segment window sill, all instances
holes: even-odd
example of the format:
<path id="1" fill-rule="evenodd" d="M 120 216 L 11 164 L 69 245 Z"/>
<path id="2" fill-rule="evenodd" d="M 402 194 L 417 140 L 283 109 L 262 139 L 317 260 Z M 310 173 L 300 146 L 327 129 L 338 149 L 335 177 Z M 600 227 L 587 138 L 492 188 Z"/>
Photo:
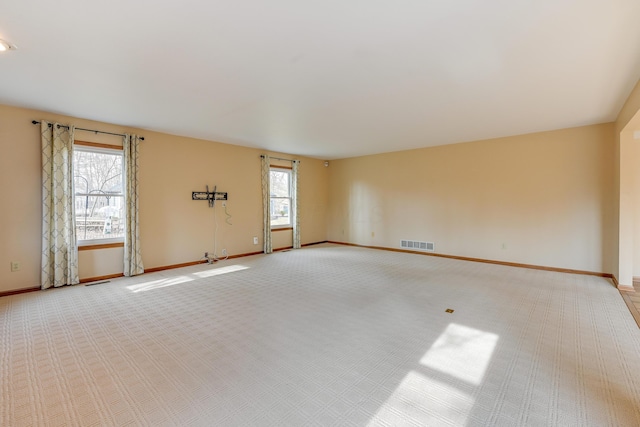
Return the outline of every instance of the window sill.
<path id="1" fill-rule="evenodd" d="M 122 247 L 124 247 L 124 242 L 113 242 L 111 243 L 93 244 L 89 244 L 80 246 L 79 244 L 78 248 L 78 251 L 104 249 Z"/>
<path id="2" fill-rule="evenodd" d="M 291 227 L 281 227 L 277 228 L 272 228 L 271 231 L 274 232 L 282 231 L 293 230 L 293 228 Z"/>

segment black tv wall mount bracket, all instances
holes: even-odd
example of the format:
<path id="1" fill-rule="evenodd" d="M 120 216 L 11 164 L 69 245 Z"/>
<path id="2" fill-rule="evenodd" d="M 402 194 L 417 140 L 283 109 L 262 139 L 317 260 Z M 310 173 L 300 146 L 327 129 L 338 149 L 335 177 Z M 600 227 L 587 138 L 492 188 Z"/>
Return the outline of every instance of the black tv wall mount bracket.
<path id="1" fill-rule="evenodd" d="M 213 207 L 216 200 L 227 200 L 227 192 L 216 192 L 217 187 L 216 185 L 211 193 L 209 190 L 208 184 L 206 187 L 206 192 L 195 192 L 197 191 L 192 192 L 192 200 L 208 200 L 209 207 Z"/>

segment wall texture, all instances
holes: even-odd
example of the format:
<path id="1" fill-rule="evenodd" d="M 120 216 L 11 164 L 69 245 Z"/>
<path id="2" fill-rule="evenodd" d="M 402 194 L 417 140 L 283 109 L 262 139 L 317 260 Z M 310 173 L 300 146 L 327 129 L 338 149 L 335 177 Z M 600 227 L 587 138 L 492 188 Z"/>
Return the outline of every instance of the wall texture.
<path id="1" fill-rule="evenodd" d="M 262 211 L 259 155 L 264 151 L 214 142 L 176 136 L 0 105 L 0 196 L 2 203 L 0 218 L 3 230 L 0 246 L 0 292 L 38 286 L 40 280 L 41 224 L 40 128 L 29 123 L 34 119 L 56 120 L 82 127 L 107 131 L 136 133 L 145 136 L 140 153 L 140 217 L 143 260 L 147 269 L 199 260 L 205 251 L 214 251 L 214 234 L 217 219 L 217 250 L 227 249 L 230 255 L 262 251 Z M 328 200 L 328 171 L 320 160 L 301 157 L 300 180 L 301 234 L 303 244 L 326 240 L 326 212 Z M 80 278 L 122 273 L 122 248 L 80 251 L 79 256 Z M 213 210 L 204 202 L 191 200 L 191 191 L 205 191 L 205 184 L 228 193 L 227 211 L 231 216 L 229 225 L 223 208 L 218 203 Z M 75 139 L 119 145 L 120 138 L 78 131 Z M 291 232 L 279 232 L 274 247 L 291 246 Z M 10 273 L 10 261 L 20 261 L 21 271 Z M 260 245 L 253 245 L 253 236 L 259 236 Z M 295 158 L 287 154 L 269 153 L 280 157 Z"/>
<path id="2" fill-rule="evenodd" d="M 633 233 L 633 260 L 632 275 L 636 278 L 640 277 L 640 168 L 636 166 L 640 164 L 640 140 L 633 139 L 630 145 L 630 156 L 634 166 L 632 169 L 633 177 L 633 209 L 632 213 Z"/>
<path id="3" fill-rule="evenodd" d="M 437 253 L 615 274 L 619 270 L 620 226 L 620 130 L 633 121 L 640 105 L 640 84 L 634 90 L 614 123 L 332 161 L 327 169 L 319 159 L 302 158 L 301 177 L 302 242 L 309 243 L 328 240 L 397 248 L 401 238 L 435 242 Z M 33 287 L 39 284 L 41 210 L 39 127 L 29 123 L 33 119 L 48 119 L 106 131 L 139 133 L 146 137 L 141 149 L 141 212 L 143 256 L 147 269 L 199 260 L 204 251 L 213 251 L 217 220 L 217 250 L 226 249 L 230 255 L 262 251 L 262 231 L 259 160 L 260 150 L 176 136 L 0 105 L 0 182 L 2 237 L 0 241 L 0 292 Z M 79 252 L 81 278 L 121 273 L 122 248 Z M 203 190 L 207 184 L 230 194 L 227 208 L 232 226 L 225 222 L 226 214 L 219 204 L 215 210 L 190 199 L 191 191 Z M 636 222 L 628 232 L 634 235 L 633 275 L 640 275 L 640 227 Z M 78 131 L 76 139 L 119 145 L 119 138 Z M 274 233 L 274 248 L 290 246 L 291 231 Z M 22 268 L 17 272 L 10 272 L 9 261 L 20 261 Z M 253 236 L 260 237 L 260 245 L 252 245 Z M 293 157 L 285 154 L 269 153 L 281 157 Z M 640 181 L 636 171 L 632 182 Z"/>
<path id="4" fill-rule="evenodd" d="M 332 161 L 329 181 L 330 201 L 329 240 L 368 245 L 398 248 L 401 238 L 434 242 L 437 253 L 597 272 L 612 272 L 614 262 L 611 251 L 614 230 L 613 123 L 518 136 Z"/>
<path id="5" fill-rule="evenodd" d="M 640 159 L 637 147 L 640 142 L 634 138 L 634 132 L 640 129 L 640 80 L 629 95 L 619 114 L 615 123 L 614 140 L 614 170 L 615 184 L 614 193 L 616 197 L 614 204 L 616 209 L 615 214 L 614 257 L 617 261 L 613 272 L 621 286 L 631 286 L 633 276 L 640 276 L 640 221 L 638 217 L 640 210 L 640 187 L 636 185 L 638 170 L 637 165 Z"/>

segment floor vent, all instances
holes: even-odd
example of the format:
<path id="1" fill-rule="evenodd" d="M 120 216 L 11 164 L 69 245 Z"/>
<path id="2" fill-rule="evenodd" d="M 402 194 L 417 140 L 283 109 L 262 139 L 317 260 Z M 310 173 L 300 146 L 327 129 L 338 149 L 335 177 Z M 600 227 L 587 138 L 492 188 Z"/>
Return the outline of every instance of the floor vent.
<path id="1" fill-rule="evenodd" d="M 428 242 L 409 240 L 401 240 L 401 245 L 400 243 L 401 248 L 406 249 L 413 250 L 428 251 L 432 252 L 435 251 L 435 244 L 432 242 Z"/>

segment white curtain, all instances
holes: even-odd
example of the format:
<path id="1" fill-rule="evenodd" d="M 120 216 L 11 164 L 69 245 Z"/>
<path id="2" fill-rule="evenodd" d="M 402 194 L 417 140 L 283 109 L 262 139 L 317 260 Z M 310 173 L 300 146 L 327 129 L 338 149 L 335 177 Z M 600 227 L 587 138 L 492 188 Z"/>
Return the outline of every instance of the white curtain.
<path id="1" fill-rule="evenodd" d="M 273 252 L 272 248 L 270 214 L 270 205 L 271 201 L 270 196 L 270 159 L 268 155 L 263 155 L 261 164 L 262 184 L 263 217 L 263 247 L 264 253 L 269 254 Z"/>
<path id="2" fill-rule="evenodd" d="M 293 239 L 292 245 L 294 249 L 298 249 L 301 247 L 300 238 L 300 222 L 298 194 L 298 178 L 299 174 L 298 170 L 300 161 L 294 160 L 292 163 L 292 180 L 291 187 L 292 211 Z"/>
<path id="3" fill-rule="evenodd" d="M 132 276 L 144 273 L 144 268 L 142 260 L 140 242 L 139 213 L 139 166 L 138 157 L 140 141 L 140 137 L 136 135 L 124 135 L 123 142 L 125 176 L 125 231 L 124 254 L 124 276 Z"/>
<path id="4" fill-rule="evenodd" d="M 78 268 L 78 257 L 75 224 L 75 211 L 73 177 L 73 155 L 74 125 L 60 125 L 56 123 L 50 123 L 43 120 L 41 124 L 42 168 L 42 247 L 41 270 L 41 289 L 79 283 Z"/>

